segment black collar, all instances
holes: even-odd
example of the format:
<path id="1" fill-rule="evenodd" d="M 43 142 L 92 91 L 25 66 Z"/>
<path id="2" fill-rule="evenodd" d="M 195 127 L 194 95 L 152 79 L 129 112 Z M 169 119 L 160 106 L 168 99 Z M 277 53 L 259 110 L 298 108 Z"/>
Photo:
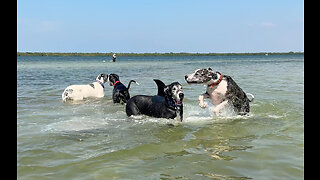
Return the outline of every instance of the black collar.
<path id="1" fill-rule="evenodd" d="M 166 100 L 165 99 L 166 104 L 168 107 L 169 108 L 175 110 L 179 110 L 181 108 L 182 104 L 177 104 L 171 99 L 165 98 Z"/>
<path id="2" fill-rule="evenodd" d="M 172 101 L 174 100 L 167 99 L 167 101 L 166 101 L 169 107 L 174 107 L 172 108 L 176 109 L 176 104 Z"/>

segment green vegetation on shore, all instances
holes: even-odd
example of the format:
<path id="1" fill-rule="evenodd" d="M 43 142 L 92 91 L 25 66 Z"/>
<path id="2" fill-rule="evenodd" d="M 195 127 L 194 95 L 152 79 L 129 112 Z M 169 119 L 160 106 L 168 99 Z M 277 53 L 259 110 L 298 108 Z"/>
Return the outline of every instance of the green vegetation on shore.
<path id="1" fill-rule="evenodd" d="M 290 51 L 292 52 L 268 52 L 248 53 L 188 53 L 184 52 L 176 53 L 171 52 L 169 53 L 117 53 L 117 56 L 228 56 L 241 55 L 245 56 L 252 55 L 282 55 L 299 54 L 303 56 L 304 52 L 294 52 Z M 75 53 L 64 53 L 44 52 L 17 52 L 17 56 L 112 56 L 114 52 L 106 53 L 79 53 L 73 52 Z"/>

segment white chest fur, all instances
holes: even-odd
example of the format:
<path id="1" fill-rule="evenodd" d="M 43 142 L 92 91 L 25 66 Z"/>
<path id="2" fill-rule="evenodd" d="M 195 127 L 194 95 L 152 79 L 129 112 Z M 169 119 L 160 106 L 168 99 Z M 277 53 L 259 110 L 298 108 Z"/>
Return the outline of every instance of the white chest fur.
<path id="1" fill-rule="evenodd" d="M 225 100 L 225 96 L 227 91 L 227 82 L 226 80 L 222 80 L 218 85 L 212 87 L 212 89 L 209 85 L 207 88 L 207 92 L 209 95 L 211 99 L 213 104 L 216 105 L 217 105 L 224 101 Z"/>

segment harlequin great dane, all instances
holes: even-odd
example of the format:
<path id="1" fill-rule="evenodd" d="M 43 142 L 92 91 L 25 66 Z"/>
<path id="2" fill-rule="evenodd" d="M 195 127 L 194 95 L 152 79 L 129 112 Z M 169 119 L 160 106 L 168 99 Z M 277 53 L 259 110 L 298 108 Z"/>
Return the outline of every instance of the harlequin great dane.
<path id="1" fill-rule="evenodd" d="M 246 94 L 235 82 L 230 76 L 226 75 L 222 75 L 220 72 L 214 71 L 210 68 L 206 69 L 197 69 L 194 73 L 186 75 L 185 78 L 188 84 L 204 84 L 208 86 L 205 93 L 199 96 L 199 106 L 202 108 L 206 108 L 207 104 L 204 102 L 204 98 L 210 98 L 214 106 L 213 112 L 217 115 L 221 115 L 221 110 L 228 105 L 231 105 L 236 113 L 242 115 L 246 115 L 250 110 L 249 102 L 251 102 L 254 100 L 254 96 L 249 93 Z M 250 95 L 252 99 L 248 99 L 247 95 Z"/>
<path id="2" fill-rule="evenodd" d="M 90 84 L 86 85 L 72 85 L 67 87 L 62 94 L 62 98 L 63 102 L 67 101 L 68 100 L 83 100 L 84 98 L 95 97 L 99 98 L 104 97 L 104 83 L 107 82 L 108 78 L 108 75 L 106 74 L 99 74 L 96 79 L 96 81 Z"/>

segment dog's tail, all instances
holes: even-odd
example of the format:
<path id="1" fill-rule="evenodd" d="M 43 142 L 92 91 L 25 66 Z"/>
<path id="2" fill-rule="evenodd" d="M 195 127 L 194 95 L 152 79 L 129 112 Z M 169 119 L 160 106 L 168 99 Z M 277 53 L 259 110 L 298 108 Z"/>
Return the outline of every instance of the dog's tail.
<path id="1" fill-rule="evenodd" d="M 248 95 L 251 96 L 251 99 L 247 98 L 249 99 L 249 102 L 253 102 L 254 100 L 254 95 L 250 93 L 246 93 L 247 97 Z"/>
<path id="2" fill-rule="evenodd" d="M 133 82 L 138 85 L 140 84 L 134 80 L 130 80 L 129 85 L 128 83 L 127 89 L 129 90 L 131 83 Z"/>
<path id="3" fill-rule="evenodd" d="M 69 94 L 70 94 L 74 91 L 71 89 L 65 89 L 63 93 L 62 94 L 62 101 L 65 102 L 69 99 Z"/>
<path id="4" fill-rule="evenodd" d="M 164 91 L 165 85 L 161 80 L 155 79 L 154 80 L 156 83 L 158 88 L 158 92 L 157 95 L 159 96 L 163 96 L 164 98 L 165 94 Z"/>

